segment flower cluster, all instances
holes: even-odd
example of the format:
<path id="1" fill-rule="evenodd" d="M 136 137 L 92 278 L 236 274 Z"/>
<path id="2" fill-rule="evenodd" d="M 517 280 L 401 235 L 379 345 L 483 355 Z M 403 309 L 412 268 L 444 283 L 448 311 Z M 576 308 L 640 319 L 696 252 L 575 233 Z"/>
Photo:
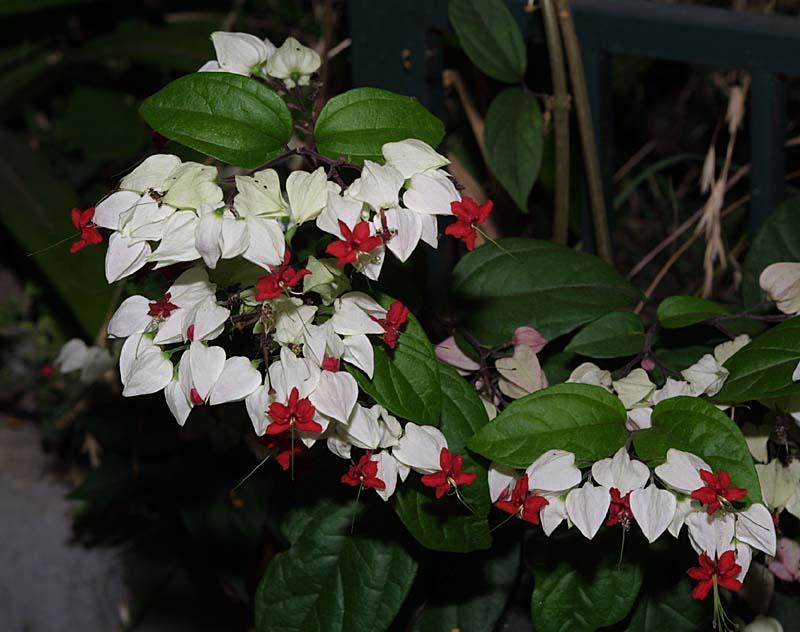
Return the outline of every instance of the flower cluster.
<path id="1" fill-rule="evenodd" d="M 217 31 L 212 33 L 211 37 L 217 58 L 206 63 L 198 71 L 203 72 L 224 72 L 267 79 L 271 78 L 282 81 L 287 89 L 308 85 L 311 77 L 320 67 L 321 59 L 317 52 L 301 44 L 294 38 L 289 36 L 278 49 L 269 39 L 262 40 L 251 34 L 246 33 Z"/>
<path id="2" fill-rule="evenodd" d="M 711 353 L 705 354 L 695 363 L 681 372 L 682 380 L 668 376 L 663 386 L 659 388 L 652 382 L 645 368 L 635 368 L 626 375 L 615 380 L 610 373 L 589 362 L 579 365 L 570 375 L 567 382 L 590 384 L 603 387 L 617 395 L 628 412 L 628 429 L 633 430 L 650 428 L 653 407 L 662 401 L 675 397 L 684 396 L 698 397 L 703 396 L 714 396 L 721 390 L 729 374 L 723 364 L 735 353 L 751 342 L 749 336 L 741 335 L 730 341 L 717 345 Z"/>
<path id="3" fill-rule="evenodd" d="M 593 539 L 603 525 L 630 530 L 635 523 L 650 544 L 667 531 L 677 538 L 685 524 L 693 548 L 699 556 L 699 569 L 690 569 L 690 576 L 701 581 L 694 593 L 695 598 L 702 599 L 708 594 L 712 579 L 725 578 L 717 584 L 737 591 L 751 563 L 753 548 L 773 557 L 776 550 L 776 532 L 769 509 L 763 504 L 744 504 L 747 489 L 736 488 L 725 470 L 715 471 L 695 454 L 669 448 L 665 462 L 651 470 L 645 463 L 631 458 L 626 448 L 621 448 L 614 456 L 595 462 L 586 476 L 576 467 L 573 453 L 560 450 L 547 451 L 532 463 L 523 473 L 495 464 L 489 470 L 490 499 L 499 510 L 541 527 L 548 537 L 565 520 L 569 528 L 574 526 L 586 538 Z"/>
<path id="4" fill-rule="evenodd" d="M 417 139 L 384 144 L 382 164 L 366 161 L 348 187 L 336 173 L 334 182 L 322 166 L 313 171 L 293 170 L 283 183 L 276 169 L 266 168 L 220 180 L 217 168 L 161 153 L 148 158 L 121 180 L 119 188 L 91 209 L 72 213 L 86 245 L 100 241 L 99 229 L 110 229 L 105 274 L 111 284 L 150 266 L 175 278 L 162 296 L 132 295 L 125 299 L 108 322 L 108 336 L 122 341 L 118 367 L 125 397 L 161 393 L 178 424 L 184 425 L 194 408 L 243 401 L 259 442 L 285 470 L 302 451 L 323 440 L 333 454 L 352 461 L 343 483 L 372 488 L 386 501 L 412 469 L 420 474 L 422 484 L 432 488 L 437 498 L 472 483 L 476 475 L 463 469 L 463 456 L 450 451 L 445 436 L 435 428 L 400 422 L 381 406 L 363 406 L 357 382 L 344 363 L 372 378 L 374 367 L 373 343 L 396 349 L 410 310 L 399 301 L 383 306 L 366 293 L 350 290 L 350 270 L 377 281 L 388 250 L 403 263 L 422 241 L 435 248 L 439 233 L 437 216 L 456 215 L 462 224 L 456 232 L 471 248 L 477 224 L 486 220 L 492 204 L 482 206 L 481 217 L 471 223 L 461 219 L 461 208 L 476 206 L 469 198 L 463 200 L 445 169 L 448 160 Z M 276 50 L 248 35 L 219 33 L 212 37 L 218 54 L 217 69 L 263 73 L 304 84 L 282 52 L 291 42 Z M 302 225 L 311 224 L 328 236 L 324 256 L 295 261 L 289 245 Z M 239 260 L 252 281 L 222 291 L 213 280 L 221 260 Z M 224 342 L 234 330 L 252 334 L 252 355 L 229 355 Z M 364 451 L 357 459 L 352 448 Z"/>

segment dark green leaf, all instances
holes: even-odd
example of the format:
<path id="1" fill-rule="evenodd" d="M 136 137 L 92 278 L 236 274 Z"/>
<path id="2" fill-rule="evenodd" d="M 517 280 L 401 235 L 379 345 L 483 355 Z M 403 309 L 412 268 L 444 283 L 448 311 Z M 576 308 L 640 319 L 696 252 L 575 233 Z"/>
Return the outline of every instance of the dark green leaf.
<path id="1" fill-rule="evenodd" d="M 256 555 L 261 541 L 269 510 L 270 479 L 252 477 L 231 494 L 229 486 L 210 486 L 189 499 L 181 511 L 181 518 L 189 533 L 196 542 L 207 550 L 208 554 L 227 564 L 235 565 L 244 557 Z"/>
<path id="2" fill-rule="evenodd" d="M 110 60 L 130 62 L 154 67 L 160 70 L 167 69 L 189 74 L 214 57 L 214 51 L 208 34 L 216 28 L 216 22 L 199 20 L 195 22 L 178 23 L 156 26 L 141 21 L 122 21 L 115 32 L 92 39 L 82 48 L 67 55 L 64 63 L 70 65 L 78 63 Z"/>
<path id="3" fill-rule="evenodd" d="M 356 88 L 330 99 L 322 109 L 316 123 L 315 134 L 318 150 L 324 155 L 334 158 L 342 157 L 348 161 L 360 163 L 365 160 L 382 161 L 382 144 L 413 138 L 421 140 L 435 148 L 444 136 L 444 127 L 441 121 L 425 109 L 416 98 L 401 95 L 375 88 Z"/>
<path id="4" fill-rule="evenodd" d="M 702 458 L 715 470 L 726 470 L 731 476 L 735 486 L 747 488 L 750 502 L 761 502 L 760 486 L 750 453 L 740 429 L 725 413 L 706 401 L 695 397 L 676 397 L 662 401 L 652 411 L 652 428 L 634 432 L 634 445 L 638 456 L 642 459 L 657 463 L 665 460 L 668 449 L 672 448 L 689 452 Z"/>
<path id="5" fill-rule="evenodd" d="M 547 546 L 540 546 L 533 550 L 526 546 L 526 557 L 534 575 L 534 589 L 531 606 L 533 623 L 537 632 L 591 632 L 618 622 L 625 618 L 635 602 L 642 583 L 642 569 L 637 560 L 629 555 L 618 565 L 618 540 L 607 532 L 592 542 L 591 555 L 587 552 L 585 543 L 579 543 L 572 537 L 548 541 Z"/>
<path id="6" fill-rule="evenodd" d="M 701 632 L 708 629 L 710 610 L 703 602 L 692 598 L 691 593 L 694 585 L 690 579 L 684 575 L 676 578 L 674 582 L 657 590 L 650 591 L 645 586 L 633 612 L 629 625 L 625 628 L 626 632 Z M 652 569 L 654 574 L 662 572 L 662 569 Z"/>
<path id="7" fill-rule="evenodd" d="M 436 575 L 429 590 L 426 594 L 425 608 L 411 627 L 411 632 L 439 632 L 455 630 L 462 632 L 488 632 L 494 629 L 508 601 L 510 593 L 516 585 L 520 559 L 520 545 L 511 539 L 505 539 L 496 549 L 467 556 L 450 556 L 435 560 Z"/>
<path id="8" fill-rule="evenodd" d="M 783 626 L 784 631 L 796 630 L 800 625 L 800 600 L 797 596 L 796 588 L 793 585 L 789 593 L 775 590 L 769 612 L 769 616 L 776 618 Z"/>
<path id="9" fill-rule="evenodd" d="M 527 63 L 526 49 L 520 30 L 505 3 L 500 0 L 449 0 L 449 16 L 453 27 L 465 52 L 476 65 L 489 76 L 507 83 L 516 83 L 521 81 L 525 74 Z"/>
<path id="10" fill-rule="evenodd" d="M 442 395 L 442 401 L 440 429 L 447 439 L 449 448 L 454 451 L 459 452 L 465 447 L 470 438 L 486 425 L 489 421 L 485 408 L 477 394 L 475 388 L 471 385 L 452 368 L 438 362 Z"/>
<path id="11" fill-rule="evenodd" d="M 662 364 L 669 370 L 678 373 L 696 363 L 703 355 L 713 353 L 713 347 L 709 346 L 693 345 L 692 346 L 673 348 L 656 348 L 653 355 L 658 362 Z"/>
<path id="12" fill-rule="evenodd" d="M 477 473 L 478 477 L 472 484 L 461 488 L 460 493 L 472 511 L 463 506 L 455 497 L 435 498 L 430 488 L 409 482 L 403 485 L 396 494 L 395 509 L 406 527 L 422 545 L 435 550 L 457 552 L 466 552 L 490 547 L 491 541 L 487 518 L 490 508 L 486 467 L 464 452 L 464 447 L 471 436 L 488 423 L 487 414 L 474 388 L 449 367 L 439 364 L 441 378 L 442 400 L 440 429 L 447 439 L 451 451 L 462 453 L 465 460 L 464 470 Z"/>
<path id="13" fill-rule="evenodd" d="M 728 307 L 703 298 L 688 296 L 673 296 L 666 299 L 659 305 L 657 313 L 660 324 L 667 329 L 686 327 L 709 319 L 717 316 L 730 314 L 732 310 Z"/>
<path id="14" fill-rule="evenodd" d="M 68 499 L 86 501 L 88 511 L 96 512 L 104 510 L 119 500 L 130 489 L 134 482 L 134 473 L 130 459 L 111 454 L 105 456 L 98 467 L 90 470 L 81 484 L 68 495 Z"/>
<path id="15" fill-rule="evenodd" d="M 456 265 L 453 275 L 451 296 L 460 324 L 485 345 L 490 346 L 510 340 L 516 328 L 525 325 L 533 326 L 549 339 L 562 335 L 611 311 L 623 309 L 633 304 L 639 297 L 639 292 L 615 271 L 597 257 L 548 242 L 519 238 L 499 239 L 497 244 L 487 244 L 466 255 Z"/>
<path id="16" fill-rule="evenodd" d="M 143 102 L 140 112 L 149 125 L 165 137 L 227 163 L 248 168 L 258 167 L 278 155 L 292 135 L 291 115 L 284 101 L 271 89 L 251 78 L 227 73 L 196 73 L 179 78 Z"/>
<path id="17" fill-rule="evenodd" d="M 644 328 L 639 316 L 630 312 L 613 312 L 596 320 L 585 327 L 574 337 L 565 350 L 574 353 L 595 358 L 612 358 L 635 355 L 642 351 L 644 343 Z"/>
<path id="18" fill-rule="evenodd" d="M 355 535 L 350 535 L 351 521 L 356 510 L 355 503 L 343 506 L 324 501 L 313 509 L 311 518 L 302 522 L 306 526 L 295 538 L 290 549 L 275 556 L 271 561 L 259 585 L 255 606 L 256 630 L 260 632 L 373 632 L 387 629 L 403 602 L 416 574 L 417 563 L 395 538 L 375 530 L 370 536 L 358 528 Z"/>
<path id="19" fill-rule="evenodd" d="M 686 575 L 686 569 L 696 564 L 696 557 L 689 547 L 676 549 L 674 540 L 670 538 L 662 538 L 649 546 L 643 542 L 631 552 L 643 563 L 644 579 L 639 597 L 626 624 L 618 629 L 628 632 L 700 632 L 708 629 L 712 614 L 711 604 L 693 599 L 691 595 L 694 584 Z"/>
<path id="20" fill-rule="evenodd" d="M 360 370 L 348 367 L 358 382 L 362 390 L 392 413 L 401 417 L 421 424 L 438 425 L 442 406 L 442 400 L 438 366 L 433 348 L 420 324 L 413 315 L 409 315 L 409 321 L 399 338 L 396 350 L 391 350 L 381 343 L 374 346 L 374 372 L 372 381 Z"/>
<path id="21" fill-rule="evenodd" d="M 497 418 L 483 428 L 469 443 L 470 448 L 488 459 L 516 468 L 525 468 L 548 449 L 559 449 L 573 452 L 578 460 L 596 460 L 611 455 L 626 442 L 627 432 L 625 428 L 626 412 L 618 398 L 601 387 L 581 384 L 564 383 L 542 390 L 511 403 Z"/>
<path id="22" fill-rule="evenodd" d="M 753 241 L 744 264 L 742 283 L 743 300 L 746 307 L 752 307 L 762 302 L 763 293 L 759 285 L 760 274 L 770 264 L 780 262 L 800 262 L 800 197 L 794 197 L 785 201 L 772 212 Z"/>
<path id="23" fill-rule="evenodd" d="M 78 86 L 71 95 L 62 118 L 58 123 L 61 139 L 66 149 L 78 151 L 88 160 L 95 164 L 107 161 L 127 161 L 147 144 L 149 137 L 146 127 L 138 116 L 133 99 L 122 94 L 87 86 Z"/>
<path id="24" fill-rule="evenodd" d="M 527 199 L 537 179 L 542 160 L 543 142 L 541 114 L 537 99 L 533 94 L 518 88 L 507 88 L 493 99 L 486 116 L 485 139 L 487 158 L 492 171 L 520 209 L 527 212 Z"/>
<path id="25" fill-rule="evenodd" d="M 95 336 L 109 307 L 111 290 L 104 276 L 104 245 L 86 249 L 76 254 L 70 254 L 68 243 L 58 244 L 76 233 L 70 221 L 70 209 L 78 204 L 74 193 L 60 180 L 52 176 L 48 166 L 28 146 L 9 134 L 0 131 L 0 185 L 6 197 L 0 209 L 0 218 L 5 228 L 25 252 L 31 253 L 47 249 L 25 260 L 41 269 L 55 292 L 73 312 L 90 338 Z"/>
<path id="26" fill-rule="evenodd" d="M 564 382 L 568 379 L 575 367 L 580 364 L 580 358 L 574 354 L 563 351 L 549 356 L 542 365 L 549 384 L 553 385 Z"/>
<path id="27" fill-rule="evenodd" d="M 54 8 L 78 4 L 85 4 L 92 0 L 5 0 L 0 6 L 0 16 L 7 16 L 24 13 L 29 13 Z"/>
<path id="28" fill-rule="evenodd" d="M 792 381 L 792 374 L 800 362 L 800 318 L 793 318 L 765 332 L 725 362 L 724 366 L 729 370 L 730 374 L 723 387 L 714 399 L 726 403 L 736 403 L 759 399 L 771 399 L 800 393 L 800 383 Z"/>

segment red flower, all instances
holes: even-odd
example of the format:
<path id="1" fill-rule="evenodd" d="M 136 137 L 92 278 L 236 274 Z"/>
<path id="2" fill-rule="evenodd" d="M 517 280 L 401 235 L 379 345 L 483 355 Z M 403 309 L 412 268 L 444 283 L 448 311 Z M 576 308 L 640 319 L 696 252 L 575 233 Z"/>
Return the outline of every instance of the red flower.
<path id="1" fill-rule="evenodd" d="M 445 234 L 455 237 L 464 241 L 467 250 L 471 251 L 475 248 L 476 232 L 475 226 L 482 224 L 487 220 L 493 209 L 493 201 L 487 200 L 483 205 L 478 205 L 475 200 L 470 197 L 465 197 L 460 201 L 455 201 L 451 202 L 451 210 L 457 221 L 447 226 L 445 230 Z"/>
<path id="2" fill-rule="evenodd" d="M 343 266 L 349 263 L 355 263 L 360 254 L 371 252 L 383 244 L 382 238 L 376 235 L 372 237 L 370 224 L 365 221 L 358 222 L 352 230 L 340 219 L 338 223 L 343 239 L 329 244 L 326 248 L 326 253 L 338 258 L 337 266 Z"/>
<path id="3" fill-rule="evenodd" d="M 205 402 L 197 389 L 193 387 L 190 391 L 190 399 L 192 404 L 196 406 L 200 406 L 205 404 Z"/>
<path id="4" fill-rule="evenodd" d="M 631 520 L 633 516 L 630 505 L 630 491 L 623 496 L 618 488 L 611 488 L 610 491 L 611 500 L 608 517 L 606 522 L 606 526 L 613 526 L 620 523 L 626 524 Z"/>
<path id="5" fill-rule="evenodd" d="M 326 355 L 323 360 L 321 367 L 323 371 L 336 372 L 340 371 L 340 359 Z"/>
<path id="6" fill-rule="evenodd" d="M 522 519 L 533 524 L 538 525 L 540 520 L 540 513 L 541 509 L 550 503 L 543 497 L 535 494 L 529 491 L 529 483 L 528 476 L 525 475 L 518 479 L 512 491 L 510 500 L 500 500 L 494 504 L 499 509 L 509 514 L 516 515 Z"/>
<path id="7" fill-rule="evenodd" d="M 409 315 L 409 309 L 399 301 L 394 301 L 387 312 L 386 318 L 380 319 L 372 317 L 374 321 L 378 322 L 384 329 L 384 342 L 392 349 L 396 348 L 398 340 L 400 327 L 406 323 Z"/>
<path id="8" fill-rule="evenodd" d="M 274 457 L 284 471 L 288 470 L 293 456 L 302 452 L 303 448 L 303 443 L 299 441 L 292 441 L 289 436 L 279 437 L 265 435 L 256 439 L 258 442 L 269 450 L 274 450 Z"/>
<path id="9" fill-rule="evenodd" d="M 180 306 L 171 303 L 171 293 L 168 292 L 163 295 L 161 299 L 157 301 L 149 303 L 148 315 L 152 317 L 168 318 L 174 310 L 178 309 Z"/>
<path id="10" fill-rule="evenodd" d="M 697 600 L 702 600 L 707 597 L 712 587 L 718 585 L 735 592 L 741 589 L 743 583 L 736 578 L 743 568 L 735 562 L 735 553 L 732 549 L 722 554 L 718 562 L 714 562 L 705 552 L 698 557 L 699 566 L 691 568 L 687 571 L 688 576 L 700 583 L 692 591 L 692 597 Z"/>
<path id="11" fill-rule="evenodd" d="M 265 431 L 269 435 L 281 434 L 293 427 L 301 431 L 316 432 L 322 432 L 322 426 L 314 420 L 315 408 L 307 398 L 300 399 L 297 387 L 293 387 L 287 404 L 272 402 L 267 413 L 272 420 Z"/>
<path id="12" fill-rule="evenodd" d="M 367 451 L 359 460 L 358 464 L 351 462 L 348 472 L 341 476 L 341 482 L 354 487 L 360 486 L 382 490 L 385 489 L 385 483 L 377 477 L 378 463 L 371 460 L 372 452 Z"/>
<path id="13" fill-rule="evenodd" d="M 94 206 L 82 211 L 76 207 L 71 210 L 71 216 L 72 222 L 75 227 L 80 233 L 80 239 L 71 245 L 69 252 L 73 254 L 88 246 L 102 243 L 103 239 L 96 226 L 92 221 L 95 211 Z"/>
<path id="14" fill-rule="evenodd" d="M 41 367 L 40 372 L 40 376 L 46 379 L 50 378 L 55 374 L 55 369 L 53 365 L 48 364 Z"/>
<path id="15" fill-rule="evenodd" d="M 731 479 L 729 474 L 725 471 L 720 471 L 717 475 L 707 470 L 700 470 L 699 474 L 701 478 L 706 485 L 693 491 L 690 496 L 706 506 L 707 515 L 713 515 L 716 511 L 722 507 L 722 502 L 727 501 L 731 502 L 743 499 L 747 494 L 747 489 L 741 488 L 731 487 Z"/>
<path id="16" fill-rule="evenodd" d="M 471 485 L 478 476 L 474 473 L 462 472 L 463 462 L 463 456 L 459 454 L 454 454 L 447 448 L 442 448 L 440 455 L 440 463 L 441 471 L 425 475 L 421 477 L 421 482 L 426 486 L 435 488 L 435 495 L 437 499 L 442 497 L 452 487 L 457 487 L 460 485 Z"/>
<path id="17" fill-rule="evenodd" d="M 288 265 L 291 259 L 291 251 L 285 250 L 284 259 L 282 264 L 278 266 L 273 266 L 269 275 L 261 277 L 256 283 L 256 300 L 266 300 L 276 298 L 287 288 L 293 288 L 306 276 L 311 274 L 310 270 L 303 268 L 295 270 Z"/>

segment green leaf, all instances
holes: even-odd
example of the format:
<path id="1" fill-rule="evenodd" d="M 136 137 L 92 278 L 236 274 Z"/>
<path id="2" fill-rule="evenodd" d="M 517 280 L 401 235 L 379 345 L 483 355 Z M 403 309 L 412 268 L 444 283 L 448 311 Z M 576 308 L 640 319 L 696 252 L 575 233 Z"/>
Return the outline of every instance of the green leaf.
<path id="1" fill-rule="evenodd" d="M 800 383 L 793 381 L 792 374 L 800 362 L 800 318 L 793 318 L 763 333 L 725 362 L 724 366 L 729 370 L 730 374 L 721 390 L 714 399 L 726 403 L 737 403 L 759 399 L 771 399 L 800 393 Z"/>
<path id="2" fill-rule="evenodd" d="M 541 114 L 537 98 L 531 93 L 518 88 L 508 88 L 495 97 L 490 105 L 486 118 L 485 137 L 487 159 L 492 171 L 520 209 L 527 213 L 527 199 L 537 179 L 542 160 L 543 140 Z"/>
<path id="3" fill-rule="evenodd" d="M 786 200 L 771 213 L 757 235 L 753 240 L 744 263 L 742 283 L 743 300 L 746 307 L 754 307 L 763 301 L 763 293 L 759 284 L 759 278 L 762 271 L 771 264 L 779 262 L 800 262 L 800 197 L 794 197 Z"/>
<path id="4" fill-rule="evenodd" d="M 343 506 L 323 501 L 314 508 L 301 533 L 295 535 L 291 548 L 272 559 L 258 587 L 255 605 L 256 632 L 373 632 L 387 629 L 400 608 L 413 581 L 417 567 L 416 561 L 397 540 L 377 531 L 350 535 L 351 522 L 357 509 L 355 503 Z"/>
<path id="5" fill-rule="evenodd" d="M 463 451 L 467 442 L 477 431 L 488 423 L 486 411 L 474 388 L 461 377 L 456 371 L 445 365 L 439 364 L 441 380 L 442 400 L 440 429 L 447 439 L 451 451 L 462 453 L 465 461 L 464 470 L 477 473 L 478 477 L 471 485 L 462 487 L 459 492 L 472 510 L 468 509 L 453 496 L 436 500 L 431 489 L 414 482 L 407 482 L 399 489 L 395 497 L 395 509 L 404 524 L 416 539 L 425 547 L 439 551 L 466 552 L 491 547 L 491 539 L 487 518 L 490 508 L 486 467 Z"/>
<path id="6" fill-rule="evenodd" d="M 500 81 L 508 83 L 518 83 L 524 78 L 527 64 L 527 52 L 520 30 L 505 3 L 501 0 L 449 0 L 449 19 L 466 54 L 486 74 Z"/>
<path id="7" fill-rule="evenodd" d="M 442 395 L 442 401 L 440 429 L 447 439 L 449 448 L 457 453 L 467 445 L 469 439 L 489 423 L 486 410 L 474 387 L 470 384 L 453 369 L 445 364 L 438 363 Z"/>
<path id="8" fill-rule="evenodd" d="M 693 599 L 691 595 L 694 583 L 686 576 L 686 569 L 696 564 L 696 556 L 689 547 L 676 549 L 674 540 L 662 538 L 649 546 L 640 540 L 641 544 L 635 543 L 632 553 L 643 565 L 644 579 L 640 594 L 632 612 L 623 629 L 627 632 L 699 632 L 707 630 L 711 616 L 711 604 Z"/>
<path id="9" fill-rule="evenodd" d="M 711 614 L 704 602 L 693 599 L 691 595 L 694 584 L 685 574 L 674 578 L 675 581 L 656 590 L 650 590 L 644 587 L 634 610 L 628 626 L 625 628 L 626 632 L 701 632 L 708 629 L 708 624 Z M 655 575 L 663 569 L 651 569 Z"/>
<path id="10" fill-rule="evenodd" d="M 174 81 L 143 102 L 139 111 L 150 126 L 166 137 L 224 162 L 246 168 L 255 168 L 276 157 L 292 136 L 292 117 L 284 101 L 271 89 L 251 78 L 227 73 L 205 72 L 187 75 Z"/>
<path id="11" fill-rule="evenodd" d="M 134 473 L 130 459 L 113 454 L 106 454 L 98 467 L 90 470 L 81 484 L 67 495 L 69 499 L 87 502 L 87 511 L 98 512 L 104 510 L 120 500 L 134 484 Z"/>
<path id="12" fill-rule="evenodd" d="M 208 34 L 216 28 L 217 22 L 204 20 L 155 26 L 143 21 L 127 20 L 120 23 L 113 33 L 90 39 L 83 48 L 68 54 L 65 58 L 65 64 L 70 65 L 100 60 L 104 62 L 111 60 L 128 62 L 156 68 L 160 71 L 169 70 L 185 73 L 191 73 L 214 56 L 214 50 Z"/>
<path id="13" fill-rule="evenodd" d="M 482 246 L 460 259 L 454 270 L 451 291 L 452 303 L 461 327 L 466 329 L 484 345 L 493 346 L 509 340 L 517 327 L 526 325 L 534 327 L 550 340 L 612 311 L 624 309 L 639 300 L 640 293 L 607 264 L 597 257 L 548 242 L 521 238 L 510 238 Z"/>
<path id="14" fill-rule="evenodd" d="M 634 432 L 634 445 L 639 458 L 657 463 L 665 460 L 668 449 L 672 448 L 692 453 L 706 461 L 715 471 L 724 470 L 731 475 L 734 485 L 748 489 L 748 499 L 752 502 L 761 502 L 760 486 L 750 453 L 740 429 L 725 413 L 706 401 L 695 397 L 676 397 L 660 402 L 652 411 L 652 428 Z"/>
<path id="15" fill-rule="evenodd" d="M 56 294 L 73 313 L 83 327 L 86 334 L 93 338 L 102 322 L 111 300 L 111 290 L 104 276 L 105 245 L 88 248 L 76 254 L 70 254 L 68 243 L 58 244 L 76 232 L 70 221 L 70 209 L 78 204 L 75 194 L 63 182 L 52 175 L 49 167 L 36 153 L 9 133 L 0 132 L 0 185 L 5 195 L 4 203 L 0 207 L 0 220 L 6 230 L 26 253 L 39 253 L 25 259 L 24 263 L 38 266 Z"/>
<path id="16" fill-rule="evenodd" d="M 520 562 L 520 545 L 508 537 L 496 549 L 467 556 L 450 556 L 434 559 L 435 574 L 425 595 L 425 608 L 411 627 L 411 632 L 439 632 L 455 630 L 462 632 L 487 632 L 493 630 L 504 610 L 510 594 L 516 585 Z"/>
<path id="17" fill-rule="evenodd" d="M 60 137 L 66 149 L 80 152 L 84 159 L 94 164 L 109 161 L 127 161 L 149 142 L 149 134 L 146 127 L 138 116 L 133 99 L 123 94 L 87 86 L 77 86 L 70 97 L 61 120 L 57 122 Z"/>
<path id="18" fill-rule="evenodd" d="M 215 558 L 225 566 L 230 565 L 235 567 L 244 558 L 257 555 L 269 511 L 268 499 L 271 492 L 271 479 L 252 477 L 232 494 L 229 486 L 220 485 L 218 480 L 212 480 L 208 486 L 188 499 L 179 514 L 191 537 L 206 550 L 209 557 Z"/>
<path id="19" fill-rule="evenodd" d="M 537 632 L 593 632 L 597 629 L 612 625 L 624 619 L 634 604 L 642 583 L 643 573 L 638 561 L 629 554 L 618 564 L 618 536 L 608 531 L 592 542 L 591 554 L 573 537 L 552 540 L 534 550 L 526 549 L 526 556 L 534 574 L 534 588 L 531 605 L 532 619 Z"/>
<path id="20" fill-rule="evenodd" d="M 611 455 L 626 442 L 627 432 L 625 428 L 626 412 L 618 398 L 601 387 L 582 384 L 564 383 L 542 390 L 511 403 L 505 410 L 473 437 L 469 444 L 470 449 L 493 461 L 515 468 L 525 468 L 548 449 L 559 449 L 573 452 L 578 460 L 596 460 Z"/>
<path id="21" fill-rule="evenodd" d="M 365 160 L 382 161 L 382 144 L 413 138 L 421 140 L 435 148 L 444 137 L 444 125 L 414 98 L 375 88 L 356 88 L 330 99 L 320 113 L 315 126 L 315 138 L 319 152 L 331 158 L 343 157 L 347 161 L 360 163 Z"/>
<path id="22" fill-rule="evenodd" d="M 409 315 L 408 323 L 399 338 L 397 349 L 391 350 L 381 343 L 374 345 L 374 371 L 372 381 L 360 370 L 348 366 L 348 370 L 353 374 L 362 390 L 378 403 L 397 416 L 422 424 L 438 425 L 442 406 L 442 396 L 437 362 L 433 348 L 419 322 L 413 315 Z"/>
<path id="23" fill-rule="evenodd" d="M 566 351 L 594 358 L 612 358 L 635 355 L 642 351 L 645 337 L 643 325 L 639 316 L 630 312 L 612 312 L 587 325 L 578 333 L 566 347 Z"/>
<path id="24" fill-rule="evenodd" d="M 706 299 L 690 296 L 673 296 L 662 301 L 657 310 L 657 316 L 662 327 L 670 329 L 686 327 L 709 319 L 718 316 L 730 314 L 732 310 L 728 307 Z"/>

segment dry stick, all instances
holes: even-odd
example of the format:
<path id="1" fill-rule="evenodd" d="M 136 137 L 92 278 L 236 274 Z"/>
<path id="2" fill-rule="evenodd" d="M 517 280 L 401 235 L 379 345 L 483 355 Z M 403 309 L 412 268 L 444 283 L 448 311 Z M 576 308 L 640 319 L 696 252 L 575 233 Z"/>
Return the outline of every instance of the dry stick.
<path id="1" fill-rule="evenodd" d="M 591 115 L 583 65 L 579 44 L 568 0 L 555 0 L 559 15 L 561 30 L 569 68 L 573 94 L 582 144 L 591 207 L 594 224 L 596 245 L 599 256 L 612 264 L 612 256 L 607 214 L 600 172 L 599 160 Z"/>
<path id="2" fill-rule="evenodd" d="M 553 99 L 555 150 L 554 215 L 553 241 L 562 244 L 567 243 L 569 220 L 570 167 L 569 146 L 569 118 L 570 100 L 567 90 L 567 79 L 561 38 L 553 0 L 542 0 L 542 6 L 554 95 Z"/>
<path id="3" fill-rule="evenodd" d="M 444 70 L 442 75 L 443 85 L 447 88 L 455 88 L 468 119 L 485 164 L 489 165 L 485 148 L 485 123 L 483 119 L 480 115 L 469 93 L 466 88 L 459 72 L 452 70 Z"/>
<path id="4" fill-rule="evenodd" d="M 700 237 L 700 233 L 695 232 L 681 247 L 677 249 L 670 258 L 662 267 L 644 293 L 644 299 L 637 306 L 633 313 L 639 314 L 652 295 L 655 290 L 672 267 L 696 240 Z M 729 206 L 720 213 L 720 219 L 723 219 L 749 202 L 751 198 L 751 194 L 747 194 Z"/>
<path id="5" fill-rule="evenodd" d="M 627 161 L 621 166 L 613 176 L 614 182 L 619 182 L 625 178 L 634 168 L 656 148 L 656 143 L 652 139 L 646 143 Z"/>
<path id="6" fill-rule="evenodd" d="M 127 282 L 123 281 L 115 286 L 114 290 L 110 298 L 108 307 L 103 321 L 100 326 L 95 338 L 95 347 L 104 348 L 108 345 L 108 326 L 119 305 L 121 295 Z"/>
<path id="7" fill-rule="evenodd" d="M 626 278 L 630 280 L 640 272 L 663 250 L 670 245 L 687 230 L 702 218 L 705 207 L 705 205 L 699 209 L 679 226 L 667 237 L 663 240 L 642 259 L 637 264 L 628 274 Z M 744 165 L 727 181 L 726 192 L 741 180 L 750 170 L 750 165 Z"/>
<path id="8" fill-rule="evenodd" d="M 319 112 L 326 100 L 326 89 L 330 72 L 330 60 L 333 58 L 328 54 L 330 53 L 332 41 L 338 16 L 333 4 L 333 0 L 326 0 L 324 3 L 324 16 L 322 22 L 321 37 L 323 50 L 320 56 L 322 60 L 322 66 L 319 72 L 319 77 L 322 88 L 318 93 L 314 107 L 314 112 Z"/>
<path id="9" fill-rule="evenodd" d="M 221 31 L 231 31 L 236 23 L 245 3 L 245 0 L 234 0 L 230 12 L 226 15 L 221 24 Z"/>

